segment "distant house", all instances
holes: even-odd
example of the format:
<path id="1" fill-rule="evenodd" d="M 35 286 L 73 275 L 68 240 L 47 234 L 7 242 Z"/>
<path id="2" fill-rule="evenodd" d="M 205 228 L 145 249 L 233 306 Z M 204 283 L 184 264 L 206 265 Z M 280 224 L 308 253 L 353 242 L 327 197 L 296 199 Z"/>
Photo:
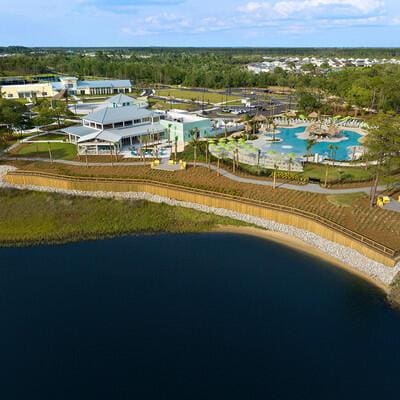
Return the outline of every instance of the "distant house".
<path id="1" fill-rule="evenodd" d="M 76 143 L 78 150 L 78 154 L 85 154 L 96 155 L 117 153 L 136 144 L 145 143 L 152 144 L 166 142 L 167 139 L 165 127 L 160 123 L 160 116 L 156 113 L 147 109 L 141 108 L 134 104 L 130 104 L 132 99 L 127 96 L 116 97 L 111 98 L 106 101 L 104 106 L 97 109 L 83 118 L 82 125 L 69 127 L 62 129 L 63 132 L 68 135 L 70 143 Z"/>
<path id="2" fill-rule="evenodd" d="M 13 82 L 11 81 L 6 81 L 2 83 L 0 90 L 4 97 L 9 99 L 24 98 L 29 100 L 36 98 L 53 97 L 62 92 L 68 92 L 68 94 L 81 96 L 88 95 L 108 95 L 124 93 L 129 93 L 132 89 L 132 83 L 128 80 L 80 80 L 75 77 L 52 77 L 47 81 L 43 78 L 36 78 L 29 82 L 21 80 Z"/>

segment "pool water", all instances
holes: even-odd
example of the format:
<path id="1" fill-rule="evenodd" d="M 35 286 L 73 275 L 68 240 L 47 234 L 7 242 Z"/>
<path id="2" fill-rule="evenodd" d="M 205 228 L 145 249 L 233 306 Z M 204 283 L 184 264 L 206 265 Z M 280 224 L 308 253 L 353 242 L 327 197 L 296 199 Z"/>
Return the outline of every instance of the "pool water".
<path id="1" fill-rule="evenodd" d="M 307 140 L 299 139 L 297 135 L 304 132 L 306 128 L 304 125 L 300 127 L 292 128 L 279 128 L 278 130 L 280 133 L 275 136 L 283 140 L 281 142 L 271 143 L 266 142 L 261 148 L 262 151 L 274 150 L 280 153 L 294 153 L 300 156 L 304 156 L 307 152 Z M 343 130 L 342 134 L 348 139 L 340 142 L 332 143 L 339 148 L 336 152 L 336 160 L 347 160 L 351 158 L 351 151 L 348 147 L 356 146 L 360 146 L 359 140 L 362 135 L 350 130 Z M 319 142 L 312 147 L 311 152 L 313 154 L 317 153 L 324 156 L 329 156 L 330 153 L 329 146 L 332 142 Z"/>

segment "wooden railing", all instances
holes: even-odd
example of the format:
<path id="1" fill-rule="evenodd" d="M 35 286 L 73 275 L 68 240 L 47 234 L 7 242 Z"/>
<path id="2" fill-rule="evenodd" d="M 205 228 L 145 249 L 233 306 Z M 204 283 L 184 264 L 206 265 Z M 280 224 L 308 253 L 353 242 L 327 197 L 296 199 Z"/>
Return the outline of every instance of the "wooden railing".
<path id="1" fill-rule="evenodd" d="M 393 259 L 397 259 L 400 255 L 400 250 L 394 249 L 345 227 L 325 217 L 297 208 L 239 196 L 185 186 L 146 179 L 113 178 L 91 177 L 80 177 L 42 172 L 18 170 L 18 171 L 9 171 L 8 176 L 17 175 L 39 177 L 54 179 L 59 179 L 64 181 L 86 183 L 99 183 L 146 184 L 155 186 L 160 188 L 171 189 L 191 194 L 196 194 L 208 196 L 216 199 L 231 200 L 246 205 L 263 207 L 268 209 L 287 213 L 306 218 L 327 227 L 380 253 Z"/>

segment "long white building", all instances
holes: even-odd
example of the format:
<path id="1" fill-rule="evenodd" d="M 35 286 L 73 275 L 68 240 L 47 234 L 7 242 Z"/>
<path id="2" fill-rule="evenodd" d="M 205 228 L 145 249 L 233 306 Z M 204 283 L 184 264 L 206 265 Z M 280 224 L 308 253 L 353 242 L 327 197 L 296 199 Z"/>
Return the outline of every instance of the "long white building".
<path id="1" fill-rule="evenodd" d="M 67 92 L 71 95 L 83 96 L 88 95 L 108 95 L 131 92 L 132 88 L 132 84 L 130 80 L 80 80 L 75 77 L 60 77 L 54 81 L 46 81 L 11 84 L 3 83 L 0 88 L 3 98 L 12 99 L 24 98 L 30 100 L 38 98 L 52 97 L 63 92 Z"/>

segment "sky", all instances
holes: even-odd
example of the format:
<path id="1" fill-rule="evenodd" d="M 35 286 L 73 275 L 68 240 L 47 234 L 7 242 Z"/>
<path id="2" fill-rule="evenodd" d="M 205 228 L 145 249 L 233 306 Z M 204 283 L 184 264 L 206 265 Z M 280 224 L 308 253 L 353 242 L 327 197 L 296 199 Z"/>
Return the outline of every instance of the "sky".
<path id="1" fill-rule="evenodd" d="M 264 1 L 228 0 L 0 0 L 0 46 L 17 45 L 36 46 L 174 46 L 217 47 L 221 46 L 260 47 L 360 47 L 400 47 L 400 0 L 268 0 Z"/>

